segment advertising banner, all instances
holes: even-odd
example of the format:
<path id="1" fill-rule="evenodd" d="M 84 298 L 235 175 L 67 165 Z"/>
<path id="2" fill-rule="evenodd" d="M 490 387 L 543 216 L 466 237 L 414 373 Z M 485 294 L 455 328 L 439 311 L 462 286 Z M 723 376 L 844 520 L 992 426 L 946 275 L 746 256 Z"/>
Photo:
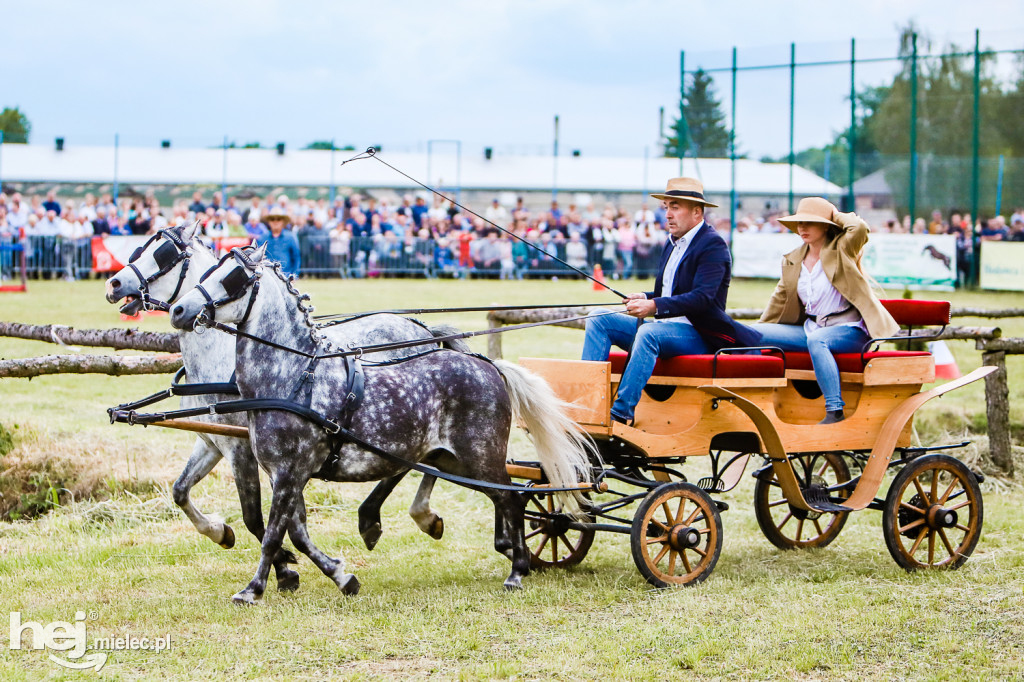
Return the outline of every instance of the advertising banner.
<path id="1" fill-rule="evenodd" d="M 980 268 L 980 286 L 984 289 L 1024 291 L 1024 242 L 990 242 L 982 242 Z"/>
<path id="2" fill-rule="evenodd" d="M 863 252 L 862 263 L 865 271 L 883 286 L 899 286 L 914 289 L 954 289 L 956 282 L 956 238 L 951 235 L 925 235 L 873 233 Z M 733 252 L 733 276 L 738 277 L 765 278 L 776 279 L 780 276 L 782 256 L 801 245 L 801 239 L 794 233 L 761 233 L 739 232 L 734 235 Z"/>
<path id="3" fill-rule="evenodd" d="M 92 237 L 92 269 L 96 272 L 113 272 L 122 269 L 129 261 L 130 257 L 134 250 L 145 244 L 149 237 L 145 236 L 123 236 L 106 235 Z"/>

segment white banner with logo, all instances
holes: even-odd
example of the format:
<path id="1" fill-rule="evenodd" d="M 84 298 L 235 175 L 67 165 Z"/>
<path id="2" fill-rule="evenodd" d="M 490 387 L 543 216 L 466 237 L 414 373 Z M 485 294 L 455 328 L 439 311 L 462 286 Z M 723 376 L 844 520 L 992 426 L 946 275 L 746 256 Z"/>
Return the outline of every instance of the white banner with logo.
<path id="1" fill-rule="evenodd" d="M 950 290 L 955 287 L 957 277 L 956 264 L 956 237 L 951 235 L 927 235 L 872 233 L 863 253 L 862 262 L 865 271 L 882 286 L 899 286 L 914 289 L 931 289 Z M 780 277 L 782 256 L 801 245 L 800 237 L 792 233 L 760 233 L 738 232 L 734 235 L 733 250 L 733 276 L 739 277 L 776 279 Z"/>

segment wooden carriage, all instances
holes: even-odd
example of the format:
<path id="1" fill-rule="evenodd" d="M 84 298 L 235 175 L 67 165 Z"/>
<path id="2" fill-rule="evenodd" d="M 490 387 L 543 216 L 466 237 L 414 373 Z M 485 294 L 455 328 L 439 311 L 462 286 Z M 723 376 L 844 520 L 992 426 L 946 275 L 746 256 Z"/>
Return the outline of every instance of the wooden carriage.
<path id="1" fill-rule="evenodd" d="M 935 380 L 934 358 L 926 351 L 877 350 L 873 350 L 837 356 L 847 418 L 836 424 L 818 425 L 826 410 L 807 354 L 770 351 L 660 358 L 637 407 L 633 426 L 610 421 L 610 407 L 627 358 L 625 353 L 613 352 L 607 362 L 523 358 L 520 363 L 544 376 L 563 399 L 574 404 L 573 418 L 596 440 L 603 459 L 594 469 L 601 482 L 618 481 L 641 488 L 639 494 L 617 493 L 593 501 L 589 523 L 558 515 L 551 499 L 538 495 L 531 500 L 527 532 L 536 565 L 570 565 L 583 559 L 597 529 L 630 534 L 634 561 L 648 581 L 658 586 L 699 582 L 711 573 L 720 551 L 722 536 L 720 513 L 728 506 L 712 496 L 736 487 L 751 456 L 763 457 L 766 465 L 755 471 L 755 512 L 761 529 L 772 544 L 784 549 L 827 545 L 839 534 L 850 512 L 868 508 L 883 511 L 883 535 L 891 555 L 903 568 L 957 567 L 965 561 L 978 542 L 983 516 L 979 475 L 951 456 L 935 452 L 953 447 L 911 447 L 912 415 L 926 401 L 982 378 L 994 368 L 980 368 L 966 376 L 922 392 L 922 386 Z M 894 300 L 882 302 L 901 325 L 912 327 L 948 324 L 948 302 Z M 711 474 L 693 484 L 677 469 L 688 457 L 710 456 Z M 525 464 L 512 464 L 511 475 L 538 480 L 538 470 Z M 631 522 L 614 514 L 631 502 L 641 502 Z M 883 498 L 878 495 L 888 469 L 899 470 Z"/>

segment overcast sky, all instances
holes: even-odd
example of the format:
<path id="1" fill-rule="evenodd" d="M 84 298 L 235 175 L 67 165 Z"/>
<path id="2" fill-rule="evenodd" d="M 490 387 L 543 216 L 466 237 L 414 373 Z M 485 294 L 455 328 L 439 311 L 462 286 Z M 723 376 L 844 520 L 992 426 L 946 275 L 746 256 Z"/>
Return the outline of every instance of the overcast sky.
<path id="1" fill-rule="evenodd" d="M 727 66 L 731 47 L 738 46 L 739 64 L 788 62 L 790 41 L 797 42 L 797 60 L 849 59 L 850 38 L 856 38 L 858 56 L 894 56 L 898 26 L 913 20 L 940 45 L 951 41 L 970 48 L 975 27 L 980 29 L 983 47 L 1024 48 L 1024 3 L 1019 0 L 887 0 L 780 2 L 749 0 L 706 2 L 572 0 L 376 1 L 179 0 L 175 2 L 2 0 L 3 38 L 0 44 L 0 106 L 19 106 L 33 124 L 31 142 L 49 144 L 60 135 L 70 144 L 110 144 L 118 132 L 122 144 L 150 146 L 168 137 L 176 147 L 218 145 L 226 133 L 235 142 L 287 143 L 290 150 L 320 138 L 361 147 L 379 143 L 387 149 L 423 149 L 430 139 L 461 139 L 464 155 L 491 146 L 498 151 L 551 152 L 554 114 L 560 115 L 562 153 L 642 155 L 646 146 L 656 153 L 659 107 L 664 106 L 669 124 L 678 111 L 679 55 L 685 49 L 687 68 Z M 788 70 L 742 73 L 736 102 L 740 150 L 756 157 L 788 150 Z M 849 121 L 849 66 L 798 70 L 796 148 L 822 144 Z M 880 84 L 892 75 L 893 64 L 858 67 L 857 82 Z M 730 77 L 725 72 L 715 81 L 728 113 Z"/>

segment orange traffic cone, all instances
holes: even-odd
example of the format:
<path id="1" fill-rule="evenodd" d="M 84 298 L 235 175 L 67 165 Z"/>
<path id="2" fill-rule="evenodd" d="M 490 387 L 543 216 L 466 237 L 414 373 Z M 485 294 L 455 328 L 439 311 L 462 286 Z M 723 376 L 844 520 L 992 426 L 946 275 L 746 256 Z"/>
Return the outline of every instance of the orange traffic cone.
<path id="1" fill-rule="evenodd" d="M 602 266 L 599 263 L 594 265 L 593 274 L 593 289 L 596 291 L 602 291 L 607 287 L 601 286 L 605 283 Z"/>
<path id="2" fill-rule="evenodd" d="M 935 365 L 935 373 L 936 379 L 955 379 L 960 377 L 961 373 L 953 355 L 944 341 L 936 341 L 927 343 L 929 351 L 933 354 Z"/>

